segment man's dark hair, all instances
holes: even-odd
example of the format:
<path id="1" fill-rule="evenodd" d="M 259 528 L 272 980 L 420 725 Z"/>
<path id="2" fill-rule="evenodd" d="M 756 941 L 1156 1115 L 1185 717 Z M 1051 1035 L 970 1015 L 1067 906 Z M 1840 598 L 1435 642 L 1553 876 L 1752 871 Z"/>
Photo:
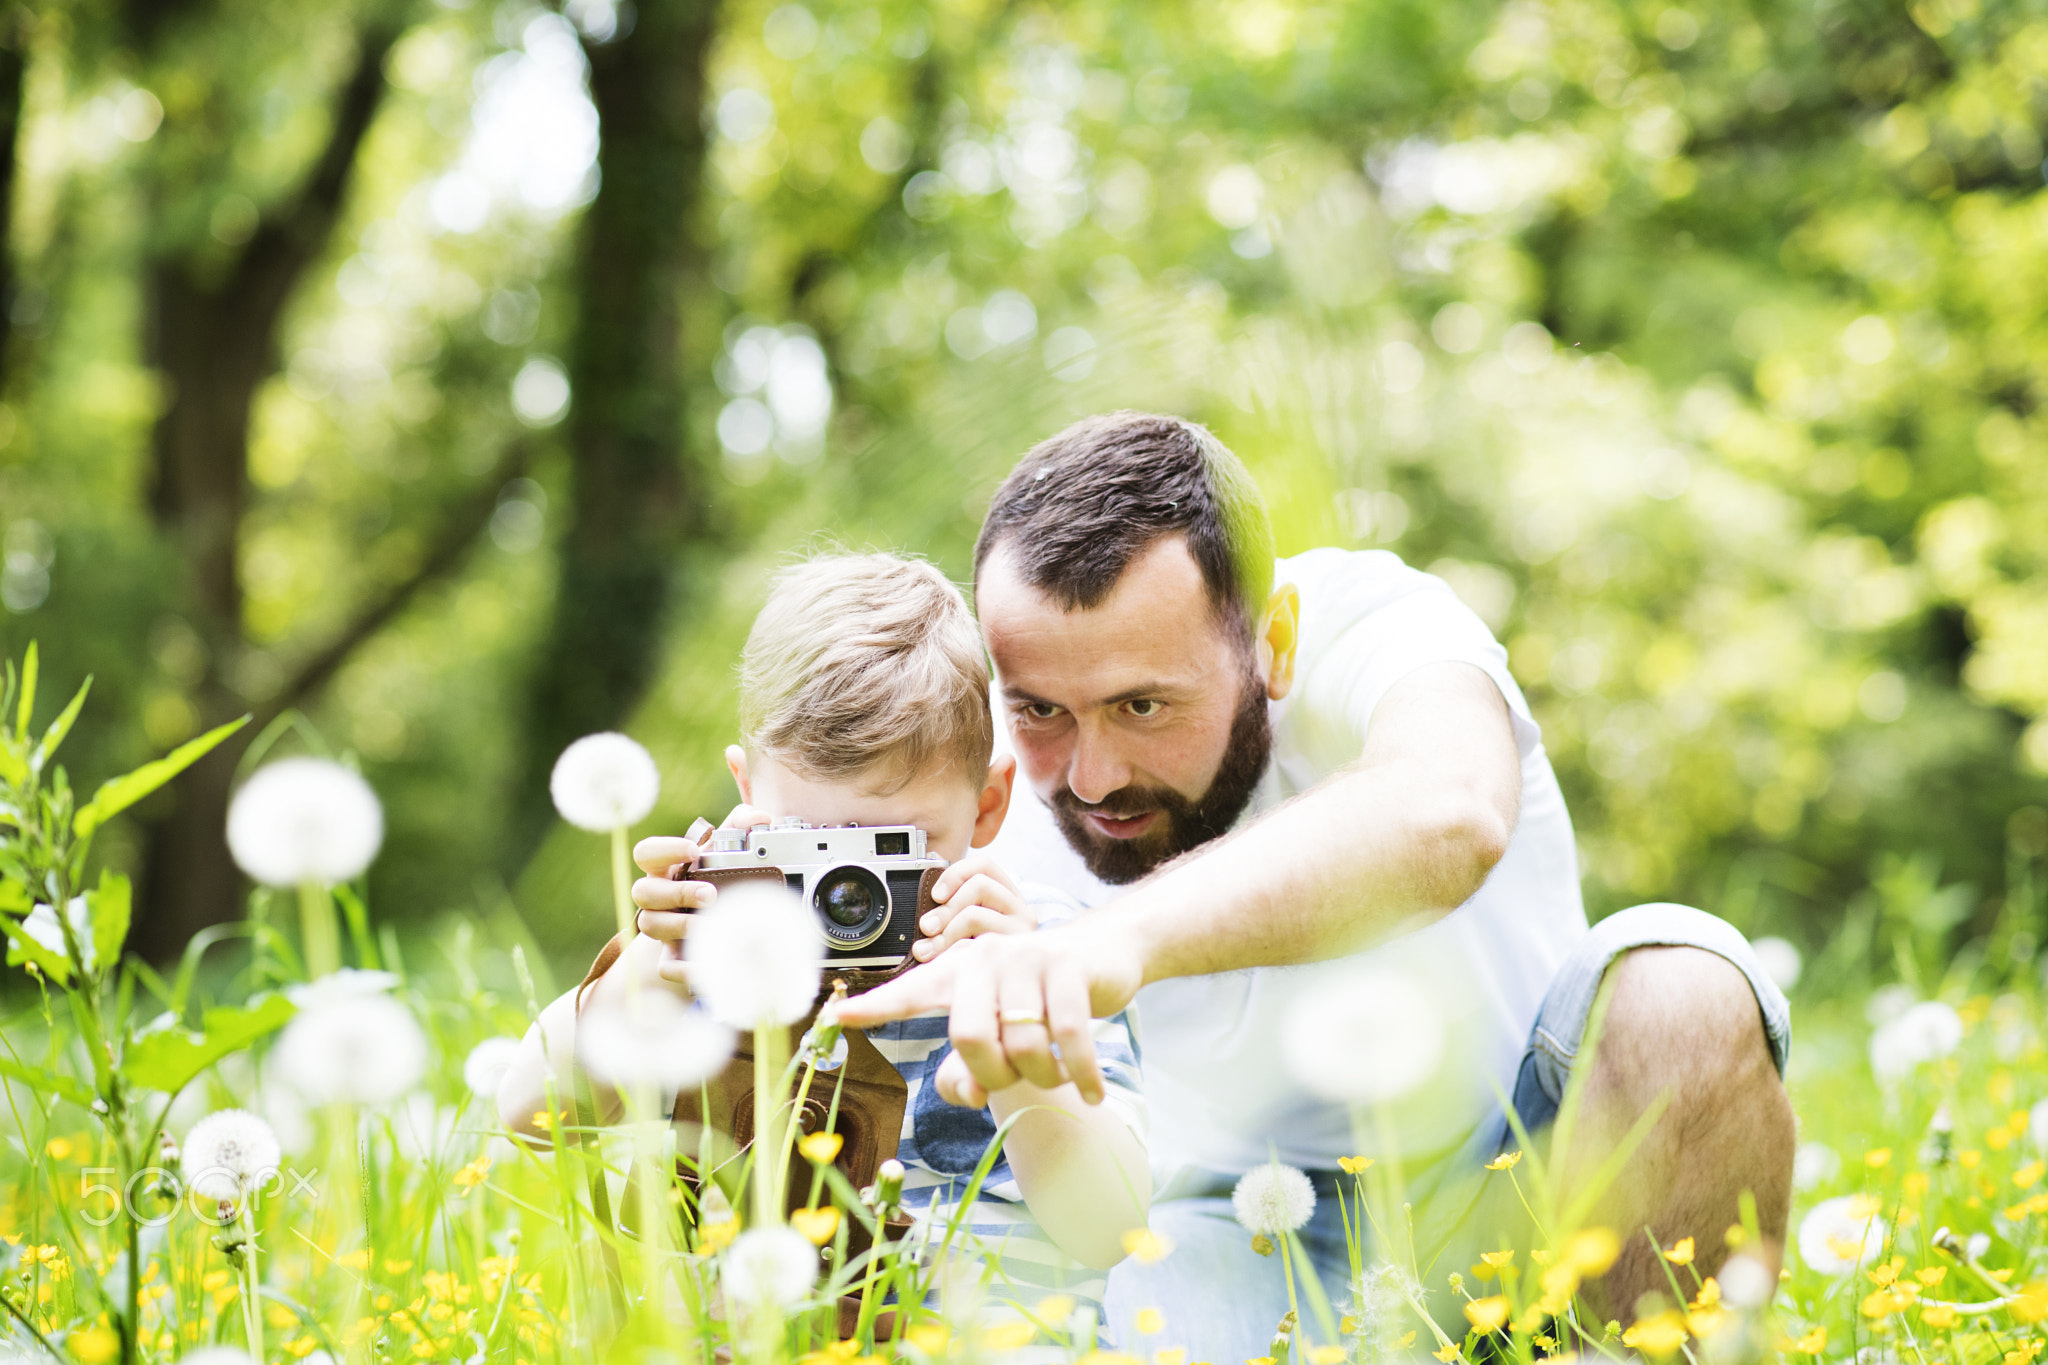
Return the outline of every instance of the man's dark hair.
<path id="1" fill-rule="evenodd" d="M 977 540 L 974 561 L 976 580 L 991 552 L 1007 546 L 1022 578 L 1068 611 L 1091 609 L 1107 597 L 1134 558 L 1161 537 L 1183 535 L 1219 617 L 1249 637 L 1265 608 L 1272 583 L 1275 544 L 1263 500 L 1244 465 L 1205 428 L 1170 416 L 1125 411 L 1085 418 L 1032 448 L 998 488 Z"/>

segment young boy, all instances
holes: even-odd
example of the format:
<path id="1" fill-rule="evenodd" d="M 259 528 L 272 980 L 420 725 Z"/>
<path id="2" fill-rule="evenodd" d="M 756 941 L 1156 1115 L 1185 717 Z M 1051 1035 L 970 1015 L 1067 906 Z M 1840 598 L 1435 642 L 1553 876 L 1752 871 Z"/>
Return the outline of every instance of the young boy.
<path id="1" fill-rule="evenodd" d="M 915 825 L 925 830 L 928 850 L 953 862 L 936 886 L 916 955 L 925 961 L 960 938 L 991 932 L 1026 932 L 1073 909 L 1054 897 L 1027 894 L 979 849 L 994 839 L 1007 810 L 1016 764 L 1007 754 L 994 761 L 988 673 L 978 632 L 961 593 L 930 564 L 881 554 L 819 557 L 780 574 L 744 646 L 740 682 L 741 744 L 726 750 L 742 803 L 726 820 L 729 828 L 794 817 L 814 825 Z M 937 1246 L 999 1124 L 1024 1109 L 964 1221 L 971 1234 L 965 1260 L 948 1268 L 975 1278 L 989 1257 L 991 1297 L 1029 1307 L 1055 1291 L 1099 1309 L 1103 1271 L 1123 1257 L 1123 1234 L 1144 1226 L 1150 1191 L 1131 1037 L 1123 1016 L 1096 1022 L 1096 1045 L 1110 1093 L 1102 1106 L 1088 1106 L 1071 1084 L 1048 1091 L 1020 1082 L 975 1111 L 947 1105 L 930 1082 L 949 1050 L 942 1013 L 868 1030 L 869 1039 L 905 1079 L 909 1093 L 896 1156 L 907 1168 L 904 1203 L 923 1212 L 925 1238 Z M 689 915 L 648 909 L 638 919 L 642 930 L 583 994 L 584 1009 L 624 997 L 629 979 L 687 995 L 679 946 Z M 542 1034 L 560 1077 L 570 1062 L 577 992 L 569 992 L 544 1011 L 499 1092 L 500 1115 L 508 1127 L 530 1134 L 544 1104 Z M 636 888 L 644 901 L 701 909 L 717 894 L 708 883 L 666 880 L 670 868 L 695 861 L 699 848 L 685 839 L 642 840 L 635 857 L 655 881 Z M 621 1101 L 591 1079 L 600 1121 L 615 1121 Z"/>

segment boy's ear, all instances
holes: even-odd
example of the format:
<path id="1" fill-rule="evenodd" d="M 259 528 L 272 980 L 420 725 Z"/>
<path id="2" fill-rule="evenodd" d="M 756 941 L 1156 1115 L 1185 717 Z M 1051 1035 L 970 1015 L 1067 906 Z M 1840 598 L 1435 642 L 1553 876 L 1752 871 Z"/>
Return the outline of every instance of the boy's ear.
<path id="1" fill-rule="evenodd" d="M 743 747 L 735 744 L 727 747 L 724 752 L 727 766 L 737 786 L 741 803 L 751 805 L 752 799 L 747 764 L 747 756 Z"/>
<path id="2" fill-rule="evenodd" d="M 977 815 L 970 842 L 972 848 L 984 847 L 995 838 L 1005 818 L 1012 794 L 1017 765 L 1013 754 L 1003 753 L 996 756 L 990 764 L 986 780 L 979 794 Z"/>

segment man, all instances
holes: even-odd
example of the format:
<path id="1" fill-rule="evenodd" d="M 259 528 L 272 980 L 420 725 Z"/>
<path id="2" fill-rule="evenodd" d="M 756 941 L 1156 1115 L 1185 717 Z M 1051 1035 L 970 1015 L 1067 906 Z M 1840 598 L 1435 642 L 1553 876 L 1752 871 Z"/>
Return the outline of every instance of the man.
<path id="1" fill-rule="evenodd" d="M 1162 1309 L 1168 1337 L 1217 1360 L 1264 1356 L 1289 1295 L 1278 1258 L 1262 1259 L 1230 1216 L 1231 1187 L 1269 1157 L 1309 1170 L 1323 1196 L 1302 1238 L 1340 1312 L 1353 1291 L 1332 1187 L 1340 1158 L 1364 1152 L 1398 1165 L 1416 1199 L 1415 1250 L 1438 1316 L 1461 1323 L 1443 1280 L 1512 1220 L 1513 1189 L 1483 1176 L 1486 1159 L 1516 1147 L 1500 1099 L 1533 1131 L 1555 1117 L 1604 977 L 1609 1003 L 1571 1142 L 1549 1156 L 1564 1188 L 1598 1193 L 1593 1217 L 1628 1237 L 1620 1259 L 1590 1293 L 1599 1311 L 1629 1318 L 1640 1296 L 1668 1286 L 1658 1249 L 1691 1235 L 1702 1274 L 1725 1256 L 1724 1235 L 1751 1195 L 1772 1276 L 1788 1210 L 1793 1126 L 1780 1078 L 1789 1033 L 1784 1003 L 1731 927 L 1684 906 L 1637 907 L 1586 929 L 1570 824 L 1533 720 L 1496 641 L 1442 583 L 1384 554 L 1317 550 L 1276 564 L 1265 510 L 1244 467 L 1205 430 L 1173 418 L 1125 413 L 1085 420 L 1029 451 L 999 490 L 975 551 L 977 609 L 997 676 L 997 707 L 1028 784 L 993 852 L 1020 876 L 1054 882 L 1096 908 L 1071 925 L 1034 935 L 971 940 L 841 1011 L 855 1025 L 948 1007 L 956 1052 L 940 1082 L 949 1099 L 972 1105 L 1020 1079 L 1102 1093 L 1087 1022 L 1135 1001 L 1158 1184 L 1150 1225 L 1178 1249 L 1159 1261 L 1128 1260 L 1111 1278 L 1109 1328 L 1127 1346 L 1140 1309 Z M 1296 1000 L 1343 993 L 1351 980 L 1378 999 L 1401 999 L 1442 1062 L 1353 1116 L 1290 1031 Z M 1423 1042 L 1328 1038 L 1330 1070 L 1351 1068 L 1368 1042 L 1406 1068 Z M 1603 1186 L 1592 1174 L 1625 1137 L 1635 1145 L 1623 1179 Z"/>

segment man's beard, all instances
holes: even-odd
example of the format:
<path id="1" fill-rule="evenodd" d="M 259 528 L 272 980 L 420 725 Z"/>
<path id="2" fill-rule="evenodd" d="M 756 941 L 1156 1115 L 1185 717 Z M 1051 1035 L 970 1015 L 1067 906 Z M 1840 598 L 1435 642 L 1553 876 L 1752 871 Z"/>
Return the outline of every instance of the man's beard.
<path id="1" fill-rule="evenodd" d="M 1264 687 L 1255 673 L 1248 672 L 1219 769 L 1203 796 L 1192 801 L 1169 788 L 1126 785 L 1094 804 L 1084 803 L 1062 782 L 1049 803 L 1064 836 L 1094 876 L 1107 884 L 1122 885 L 1138 880 L 1166 862 L 1196 848 L 1227 832 L 1242 814 L 1266 769 L 1273 741 Z M 1163 816 L 1157 827 L 1134 839 L 1114 839 L 1096 832 L 1085 819 L 1089 814 L 1127 816 L 1158 810 Z"/>

